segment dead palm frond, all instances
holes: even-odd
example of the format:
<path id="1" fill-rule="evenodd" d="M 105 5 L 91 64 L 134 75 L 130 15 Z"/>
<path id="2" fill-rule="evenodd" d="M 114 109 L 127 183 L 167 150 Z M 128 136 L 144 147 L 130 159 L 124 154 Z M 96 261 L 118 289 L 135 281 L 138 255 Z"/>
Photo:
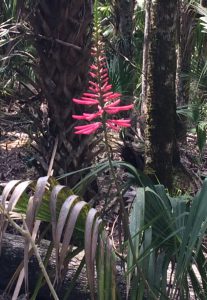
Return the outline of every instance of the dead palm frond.
<path id="1" fill-rule="evenodd" d="M 107 237 L 103 231 L 102 220 L 100 219 L 96 210 L 90 207 L 88 203 L 80 200 L 78 196 L 73 193 L 68 187 L 59 185 L 54 178 L 46 176 L 38 179 L 37 182 L 30 181 L 12 180 L 5 186 L 0 199 L 0 227 L 1 237 L 0 244 L 1 244 L 3 236 L 7 229 L 9 223 L 22 233 L 25 238 L 24 259 L 24 271 L 27 285 L 28 271 L 28 262 L 32 250 L 36 256 L 36 240 L 32 235 L 33 230 L 35 225 L 38 220 L 51 224 L 52 230 L 52 238 L 56 255 L 56 271 L 55 276 L 51 280 L 57 283 L 62 281 L 70 259 L 67 259 L 73 251 L 73 246 L 77 241 L 80 249 L 84 249 L 88 282 L 91 293 L 91 299 L 95 299 L 95 265 L 97 248 L 100 252 L 107 251 L 108 257 L 102 265 L 102 269 L 97 268 L 97 276 L 99 279 L 99 286 L 101 281 L 100 275 L 104 270 L 103 266 L 108 267 L 108 260 L 111 256 L 111 264 L 113 261 L 112 250 Z M 23 225 L 23 230 L 16 222 L 18 219 Z M 115 282 L 109 282 L 105 284 L 111 284 L 115 286 Z M 98 258 L 97 263 L 100 264 L 99 260 L 104 258 Z"/>

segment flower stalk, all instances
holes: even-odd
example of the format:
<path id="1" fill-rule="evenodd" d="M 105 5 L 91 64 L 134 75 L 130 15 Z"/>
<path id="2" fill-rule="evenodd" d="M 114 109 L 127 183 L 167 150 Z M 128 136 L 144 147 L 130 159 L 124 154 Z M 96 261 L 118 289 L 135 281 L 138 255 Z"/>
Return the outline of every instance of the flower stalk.
<path id="1" fill-rule="evenodd" d="M 121 94 L 113 91 L 112 86 L 109 82 L 108 69 L 104 49 L 104 45 L 101 39 L 101 32 L 99 19 L 97 13 L 97 8 L 95 9 L 94 28 L 94 45 L 91 53 L 95 62 L 90 67 L 89 75 L 91 79 L 89 82 L 88 91 L 84 93 L 80 99 L 74 98 L 73 101 L 79 105 L 84 105 L 88 107 L 93 108 L 92 112 L 83 113 L 82 115 L 73 115 L 72 117 L 77 120 L 82 120 L 90 124 L 75 126 L 75 134 L 83 134 L 87 135 L 95 133 L 102 128 L 103 131 L 107 156 L 111 175 L 116 187 L 122 220 L 126 239 L 128 239 L 133 258 L 133 262 L 136 267 L 138 272 L 143 280 L 153 299 L 157 299 L 157 298 L 151 289 L 143 273 L 138 264 L 136 255 L 129 227 L 129 217 L 125 207 L 121 189 L 119 185 L 112 161 L 112 152 L 109 144 L 108 135 L 108 129 L 118 131 L 122 128 L 126 127 L 131 127 L 130 119 L 120 119 L 115 116 L 122 111 L 128 111 L 133 108 L 133 104 L 121 106 Z"/>
<path id="2" fill-rule="evenodd" d="M 97 130 L 106 126 L 107 129 L 118 131 L 123 127 L 131 127 L 130 119 L 119 119 L 112 115 L 117 115 L 119 112 L 131 110 L 133 108 L 133 104 L 122 106 L 124 105 L 120 105 L 121 101 L 121 94 L 113 91 L 112 86 L 109 82 L 108 70 L 107 65 L 106 58 L 104 52 L 104 45 L 101 40 L 100 31 L 100 25 L 97 19 L 94 26 L 94 45 L 92 48 L 91 54 L 94 60 L 93 64 L 90 66 L 90 70 L 89 75 L 91 79 L 89 82 L 88 91 L 84 93 L 80 99 L 73 98 L 73 102 L 79 105 L 84 105 L 93 108 L 93 112 L 84 113 L 81 115 L 73 115 L 72 117 L 77 120 L 82 120 L 90 123 L 89 124 L 81 125 L 75 127 L 75 134 L 84 134 L 86 135 L 95 133 Z"/>

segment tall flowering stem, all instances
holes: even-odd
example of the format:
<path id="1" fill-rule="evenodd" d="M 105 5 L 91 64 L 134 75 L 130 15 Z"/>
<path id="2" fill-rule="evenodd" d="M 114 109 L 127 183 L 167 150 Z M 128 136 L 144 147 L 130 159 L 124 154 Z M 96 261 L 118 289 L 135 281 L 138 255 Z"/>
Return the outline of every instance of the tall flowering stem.
<path id="1" fill-rule="evenodd" d="M 80 99 L 74 98 L 73 101 L 79 105 L 84 105 L 91 108 L 95 108 L 93 112 L 84 113 L 81 115 L 73 115 L 72 117 L 77 120 L 82 120 L 89 123 L 83 125 L 75 126 L 75 134 L 82 134 L 87 135 L 92 134 L 102 129 L 103 130 L 107 155 L 111 174 L 117 190 L 118 197 L 126 238 L 128 239 L 130 248 L 133 256 L 134 265 L 136 265 L 138 271 L 144 282 L 146 287 L 150 292 L 153 298 L 157 299 L 146 280 L 144 275 L 137 262 L 137 258 L 132 239 L 130 234 L 128 213 L 126 211 L 121 189 L 118 183 L 117 178 L 111 158 L 112 157 L 111 148 L 109 145 L 108 136 L 108 129 L 118 131 L 122 128 L 131 126 L 130 119 L 119 119 L 114 116 L 123 111 L 127 111 L 133 109 L 133 104 L 122 106 L 121 104 L 120 93 L 113 92 L 112 86 L 109 82 L 107 63 L 104 48 L 104 43 L 102 42 L 100 24 L 98 16 L 97 5 L 95 0 L 94 36 L 94 45 L 91 53 L 94 61 L 90 68 L 89 76 L 90 76 L 88 91 L 84 93 Z"/>
<path id="2" fill-rule="evenodd" d="M 94 31 L 94 45 L 92 49 L 91 55 L 93 56 L 94 61 L 90 68 L 89 76 L 90 76 L 88 91 L 84 93 L 80 99 L 74 98 L 73 101 L 78 104 L 93 107 L 95 112 L 91 113 L 84 113 L 81 115 L 73 115 L 72 117 L 77 120 L 83 120 L 90 123 L 89 124 L 77 126 L 75 128 L 75 134 L 84 134 L 86 135 L 95 133 L 99 128 L 105 129 L 103 127 L 117 131 L 118 131 L 123 127 L 130 127 L 130 119 L 118 119 L 112 116 L 117 114 L 122 111 L 127 111 L 133 108 L 133 104 L 124 106 L 120 105 L 121 101 L 121 94 L 113 92 L 112 86 L 109 82 L 108 70 L 107 65 L 106 58 L 104 52 L 104 44 L 101 39 L 100 32 L 100 26 L 97 18 L 95 18 Z"/>
<path id="3" fill-rule="evenodd" d="M 125 210 L 125 206 L 122 197 L 121 190 L 118 183 L 111 159 L 112 155 L 108 140 L 108 135 L 107 133 L 108 129 L 119 131 L 123 127 L 131 127 L 130 119 L 118 119 L 113 116 L 122 111 L 127 111 L 133 108 L 133 104 L 123 106 L 120 105 L 121 99 L 120 100 L 121 94 L 112 91 L 112 86 L 109 82 L 108 69 L 104 49 L 104 44 L 101 38 L 101 32 L 97 9 L 95 9 L 94 28 L 94 45 L 92 49 L 93 64 L 91 65 L 89 74 L 90 78 L 89 82 L 88 91 L 84 93 L 80 99 L 74 98 L 73 101 L 79 105 L 91 106 L 95 111 L 88 113 L 84 113 L 81 115 L 73 115 L 72 117 L 77 120 L 82 120 L 89 123 L 84 125 L 75 126 L 75 134 L 83 134 L 87 135 L 95 133 L 98 130 L 102 129 L 104 134 L 107 155 L 112 176 L 114 180 L 120 200 L 120 206 L 122 215 L 122 219 L 125 219 L 124 226 L 126 237 L 129 238 L 129 228 L 127 231 L 128 225 L 128 216 Z"/>

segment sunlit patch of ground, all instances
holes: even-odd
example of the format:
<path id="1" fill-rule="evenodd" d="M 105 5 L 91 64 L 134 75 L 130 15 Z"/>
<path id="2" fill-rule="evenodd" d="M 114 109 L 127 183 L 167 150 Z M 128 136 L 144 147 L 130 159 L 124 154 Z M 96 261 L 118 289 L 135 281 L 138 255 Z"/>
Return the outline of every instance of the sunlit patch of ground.
<path id="1" fill-rule="evenodd" d="M 7 132 L 2 134 L 0 141 L 0 149 L 5 150 L 6 150 L 10 151 L 11 149 L 18 148 L 26 146 L 26 147 L 30 144 L 30 140 L 28 134 L 22 132 L 10 131 L 12 132 Z"/>

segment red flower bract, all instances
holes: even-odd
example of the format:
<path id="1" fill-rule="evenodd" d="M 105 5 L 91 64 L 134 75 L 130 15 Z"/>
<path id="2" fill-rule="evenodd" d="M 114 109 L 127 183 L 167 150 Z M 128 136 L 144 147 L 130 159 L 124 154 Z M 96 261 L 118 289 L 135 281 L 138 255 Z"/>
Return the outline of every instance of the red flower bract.
<path id="1" fill-rule="evenodd" d="M 93 106 L 97 106 L 97 111 L 92 113 L 84 113 L 81 115 L 73 115 L 72 117 L 77 120 L 81 120 L 90 121 L 98 118 L 98 121 L 87 125 L 75 126 L 75 134 L 91 134 L 96 132 L 103 124 L 103 121 L 108 128 L 118 131 L 122 127 L 130 127 L 130 120 L 126 119 L 108 119 L 108 115 L 116 114 L 122 111 L 127 111 L 133 109 L 133 104 L 128 105 L 124 106 L 118 106 L 121 101 L 120 96 L 121 98 L 121 93 L 114 93 L 112 90 L 112 86 L 109 82 L 108 71 L 107 67 L 106 58 L 104 55 L 104 48 L 103 44 L 100 40 L 96 40 L 96 47 L 92 47 L 92 54 L 94 58 L 94 63 L 90 67 L 91 71 L 89 73 L 91 80 L 89 81 L 88 92 L 83 93 L 82 97 L 79 99 L 73 98 L 73 102 L 74 102 L 80 105 Z"/>
<path id="2" fill-rule="evenodd" d="M 76 126 L 75 129 L 75 131 L 76 129 L 75 134 L 86 134 L 86 135 L 94 133 L 102 124 L 101 122 L 96 122 L 88 125 Z"/>

